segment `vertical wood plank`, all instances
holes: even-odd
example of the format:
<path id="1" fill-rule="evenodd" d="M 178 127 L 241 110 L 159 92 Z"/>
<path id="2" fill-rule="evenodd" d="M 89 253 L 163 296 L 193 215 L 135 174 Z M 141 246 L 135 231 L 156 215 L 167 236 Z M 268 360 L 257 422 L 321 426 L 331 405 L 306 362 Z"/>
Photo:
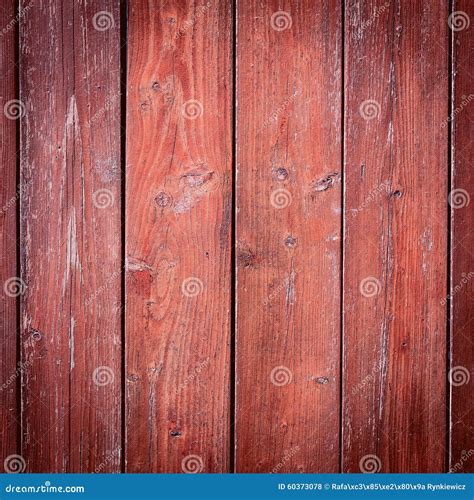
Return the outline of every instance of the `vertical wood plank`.
<path id="1" fill-rule="evenodd" d="M 21 180 L 24 190 L 21 203 L 22 274 L 28 287 L 22 302 L 22 339 L 23 361 L 28 366 L 23 376 L 23 454 L 30 472 L 107 472 L 119 470 L 121 434 L 120 363 L 120 282 L 121 268 L 120 215 L 120 31 L 119 2 L 115 0 L 38 1 L 21 19 L 21 97 L 27 109 L 21 128 Z"/>
<path id="2" fill-rule="evenodd" d="M 18 396 L 19 378 L 21 365 L 17 365 L 17 301 L 24 288 L 17 271 L 17 207 L 18 199 L 16 154 L 17 150 L 17 125 L 23 109 L 18 100 L 18 90 L 16 80 L 16 62 L 17 56 L 15 46 L 17 24 L 15 20 L 17 3 L 13 0 L 6 0 L 0 8 L 0 93 L 0 175 L 1 179 L 0 188 L 0 284 L 1 288 L 0 314 L 0 463 L 5 464 L 5 468 L 15 470 L 15 459 L 11 457 L 18 453 L 19 442 L 18 438 L 19 432 Z"/>
<path id="3" fill-rule="evenodd" d="M 452 270 L 451 277 L 451 331 L 452 353 L 449 377 L 451 393 L 451 439 L 450 470 L 454 472 L 474 472 L 474 343 L 473 339 L 474 325 L 474 257 L 472 251 L 474 244 L 474 232 L 471 224 L 474 219 L 474 174 L 472 166 L 474 162 L 474 146 L 472 140 L 474 129 L 474 94 L 472 86 L 474 70 L 474 3 L 468 0 L 456 0 L 449 22 L 453 38 L 454 85 L 453 108 L 451 113 L 453 146 L 453 162 L 452 189 L 450 196 L 452 230 L 451 239 Z"/>
<path id="4" fill-rule="evenodd" d="M 237 170 L 236 267 L 237 271 L 236 416 L 236 467 L 238 472 L 337 472 L 339 468 L 339 400 L 341 228 L 341 7 L 339 1 L 327 0 L 316 3 L 308 0 L 288 1 L 265 0 L 261 1 L 239 1 L 237 11 Z"/>
<path id="5" fill-rule="evenodd" d="M 446 308 L 444 302 L 447 279 L 447 129 L 442 126 L 447 117 L 448 89 L 448 60 L 447 5 L 446 1 L 398 0 L 393 2 L 352 0 L 347 2 L 345 40 L 345 113 L 344 316 L 343 470 L 347 472 L 442 472 L 445 466 L 446 412 Z"/>
<path id="6" fill-rule="evenodd" d="M 232 204 L 231 81 L 231 2 L 137 0 L 129 5 L 128 38 L 126 226 L 126 468 L 128 472 L 226 472 L 229 466 L 230 308 L 230 239 Z"/>

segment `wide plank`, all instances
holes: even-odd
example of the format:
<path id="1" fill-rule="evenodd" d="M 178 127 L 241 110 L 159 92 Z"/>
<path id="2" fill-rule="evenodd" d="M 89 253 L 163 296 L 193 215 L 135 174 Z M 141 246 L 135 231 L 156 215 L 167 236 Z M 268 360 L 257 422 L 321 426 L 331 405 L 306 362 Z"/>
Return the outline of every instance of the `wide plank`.
<path id="1" fill-rule="evenodd" d="M 137 0 L 129 4 L 128 35 L 126 178 L 126 369 L 126 472 L 227 472 L 230 464 L 230 328 L 232 185 L 232 4 L 227 2 Z"/>
<path id="2" fill-rule="evenodd" d="M 111 472 L 120 470 L 121 444 L 121 339 L 120 320 L 121 298 L 120 158 L 120 16 L 118 0 L 53 0 L 35 3 L 21 18 L 21 98 L 27 108 L 21 126 L 21 268 L 27 288 L 22 298 L 22 361 L 28 366 L 23 374 L 23 455 L 29 472 Z"/>
<path id="3" fill-rule="evenodd" d="M 343 353 L 343 472 L 441 472 L 445 469 L 446 417 L 446 306 L 443 302 L 447 281 L 447 231 L 448 133 L 442 126 L 447 117 L 448 89 L 448 46 L 447 5 L 445 1 L 399 0 L 393 2 L 352 0 L 347 5 L 345 24 L 344 246 Z"/>
<path id="4" fill-rule="evenodd" d="M 341 171 L 341 104 L 342 18 L 340 2 L 332 0 L 316 2 L 305 0 L 285 1 L 266 0 L 262 1 L 239 1 L 237 5 L 236 102 L 237 109 L 236 148 L 236 413 L 236 472 L 337 472 L 339 467 L 340 391 Z"/>

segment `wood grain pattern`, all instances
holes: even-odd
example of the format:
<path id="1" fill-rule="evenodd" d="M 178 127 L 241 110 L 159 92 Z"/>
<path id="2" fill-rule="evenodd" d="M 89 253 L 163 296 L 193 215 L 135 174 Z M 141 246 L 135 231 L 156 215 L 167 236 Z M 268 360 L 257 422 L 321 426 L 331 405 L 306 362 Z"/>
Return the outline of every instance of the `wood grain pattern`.
<path id="1" fill-rule="evenodd" d="M 17 207 L 18 199 L 17 176 L 17 126 L 22 107 L 18 107 L 18 91 L 16 79 L 16 64 L 17 55 L 15 45 L 17 27 L 15 21 L 15 1 L 7 0 L 0 7 L 0 75 L 0 147 L 0 284 L 1 288 L 0 295 L 0 463 L 4 463 L 7 457 L 18 453 L 19 439 L 19 412 L 18 397 L 19 377 L 21 365 L 18 365 L 17 338 L 18 321 L 17 314 L 18 295 L 22 290 L 22 283 L 18 280 L 17 257 Z"/>
<path id="2" fill-rule="evenodd" d="M 120 146 L 119 1 L 89 1 L 36 1 L 21 19 L 21 98 L 27 109 L 21 128 L 21 181 L 24 190 L 21 201 L 22 275 L 28 287 L 22 301 L 22 339 L 23 361 L 28 367 L 23 376 L 23 454 L 30 472 L 118 471 L 120 462 L 120 341 L 120 276 L 121 272 L 120 209 Z"/>
<path id="3" fill-rule="evenodd" d="M 237 254 L 236 435 L 236 467 L 238 472 L 337 472 L 339 467 L 339 404 L 341 183 L 340 127 L 341 69 L 341 11 L 339 2 L 330 0 L 321 2 L 264 0 L 237 3 L 237 109 L 236 250 Z"/>
<path id="4" fill-rule="evenodd" d="M 128 40 L 126 221 L 126 447 L 126 468 L 128 472 L 180 472 L 185 471 L 224 472 L 229 468 L 230 378 L 230 239 L 232 202 L 231 85 L 231 3 L 212 2 L 140 0 L 130 4 Z"/>
<path id="5" fill-rule="evenodd" d="M 446 294 L 447 273 L 447 130 L 441 126 L 447 117 L 448 87 L 448 62 L 447 5 L 445 1 L 398 0 L 393 2 L 352 0 L 347 4 L 345 43 L 345 202 L 344 269 L 344 319 L 343 470 L 347 472 L 376 469 L 386 472 L 441 472 L 445 469 L 446 393 L 446 305 L 442 302 Z"/>
<path id="6" fill-rule="evenodd" d="M 472 0 L 235 0 L 4 0 L 0 7 L 0 459 L 5 471 L 58 472 L 474 472 L 474 253 L 473 93 L 474 7 Z"/>
<path id="7" fill-rule="evenodd" d="M 450 469 L 454 472 L 474 472 L 474 342 L 473 338 L 474 326 L 474 258 L 473 254 L 474 240 L 473 220 L 474 216 L 474 146 L 472 140 L 474 129 L 474 93 L 472 88 L 474 69 L 474 3 L 468 0 L 457 0 L 454 4 L 454 13 L 452 17 L 453 35 L 453 72 L 454 86 L 453 107 L 451 111 L 453 156 L 452 189 L 450 197 L 451 215 L 451 254 L 452 258 L 451 277 L 451 369 L 450 373 L 451 403 L 451 438 Z"/>

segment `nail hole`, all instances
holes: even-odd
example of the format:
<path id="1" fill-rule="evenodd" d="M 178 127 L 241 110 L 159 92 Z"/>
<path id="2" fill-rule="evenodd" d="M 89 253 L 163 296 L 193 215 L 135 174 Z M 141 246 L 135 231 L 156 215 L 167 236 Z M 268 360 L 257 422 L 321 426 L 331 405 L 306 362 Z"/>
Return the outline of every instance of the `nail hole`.
<path id="1" fill-rule="evenodd" d="M 288 175 L 288 171 L 284 168 L 280 167 L 275 172 L 276 177 L 279 181 L 283 181 L 287 179 L 289 174 Z"/>
<path id="2" fill-rule="evenodd" d="M 285 241 L 285 245 L 288 247 L 292 248 L 296 246 L 297 240 L 297 239 L 290 235 L 286 237 Z"/>
<path id="3" fill-rule="evenodd" d="M 42 333 L 37 330 L 33 330 L 31 336 L 34 341 L 38 341 L 42 339 Z"/>

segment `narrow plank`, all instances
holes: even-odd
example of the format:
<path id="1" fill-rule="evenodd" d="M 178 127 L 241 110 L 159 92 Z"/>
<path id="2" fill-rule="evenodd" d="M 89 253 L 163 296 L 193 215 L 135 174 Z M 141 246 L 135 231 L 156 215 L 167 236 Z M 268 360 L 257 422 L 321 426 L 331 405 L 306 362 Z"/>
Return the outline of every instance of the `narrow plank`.
<path id="1" fill-rule="evenodd" d="M 52 0 L 48 2 L 37 2 L 21 19 L 21 97 L 27 108 L 21 128 L 21 180 L 23 188 L 21 207 L 22 274 L 28 287 L 22 302 L 22 340 L 23 362 L 28 365 L 23 378 L 23 454 L 30 472 L 119 472 L 121 436 L 120 359 L 120 293 L 121 257 L 120 224 L 120 33 L 119 1 L 113 0 L 73 1 Z"/>
<path id="2" fill-rule="evenodd" d="M 450 198 L 452 230 L 451 239 L 452 258 L 451 269 L 451 363 L 449 377 L 451 393 L 451 439 L 450 470 L 454 472 L 474 472 L 474 279 L 474 256 L 472 252 L 474 245 L 474 231 L 472 225 L 474 218 L 474 173 L 472 167 L 474 160 L 474 147 L 472 140 L 474 129 L 474 95 L 472 87 L 474 70 L 474 3 L 468 0 L 457 0 L 454 4 L 454 11 L 449 24 L 452 30 L 454 54 L 454 91 L 453 108 L 451 113 L 453 154 L 452 189 Z"/>
<path id="3" fill-rule="evenodd" d="M 441 472 L 445 469 L 446 409 L 446 308 L 444 302 L 447 279 L 447 129 L 441 127 L 447 116 L 448 88 L 448 60 L 447 5 L 446 1 L 398 0 L 393 2 L 353 0 L 347 3 L 345 41 L 345 214 L 344 255 L 343 472 Z"/>
<path id="4" fill-rule="evenodd" d="M 339 471 L 340 353 L 341 187 L 341 6 L 339 1 L 327 0 L 315 3 L 309 0 L 288 1 L 267 0 L 237 3 L 237 170 L 236 267 L 237 271 L 236 416 L 236 468 L 238 472 L 335 472 Z"/>
<path id="5" fill-rule="evenodd" d="M 17 267 L 17 209 L 18 197 L 16 160 L 17 144 L 17 128 L 23 108 L 18 100 L 18 90 L 16 80 L 16 55 L 15 43 L 17 27 L 16 16 L 16 1 L 6 0 L 0 7 L 0 73 L 2 77 L 0 81 L 0 202 L 0 284 L 1 288 L 0 313 L 0 460 L 7 470 L 21 470 L 23 466 L 14 456 L 19 453 L 19 407 L 18 400 L 21 365 L 17 364 L 18 357 L 17 348 L 17 329 L 18 325 L 17 310 L 18 297 L 24 289 Z"/>
<path id="6" fill-rule="evenodd" d="M 221 2 L 138 0 L 130 4 L 128 29 L 126 237 L 126 471 L 132 472 L 224 472 L 229 470 L 230 306 L 230 246 L 232 183 L 231 109 L 232 88 L 231 81 L 231 2 Z"/>

